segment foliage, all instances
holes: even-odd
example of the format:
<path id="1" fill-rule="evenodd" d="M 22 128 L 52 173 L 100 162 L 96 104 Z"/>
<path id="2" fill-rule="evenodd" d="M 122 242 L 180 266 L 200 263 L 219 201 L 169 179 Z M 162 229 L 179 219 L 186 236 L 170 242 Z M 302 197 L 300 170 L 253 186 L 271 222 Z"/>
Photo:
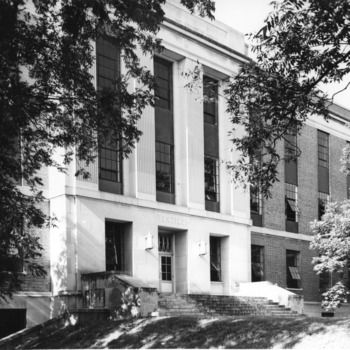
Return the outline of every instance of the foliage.
<path id="1" fill-rule="evenodd" d="M 315 250 L 320 256 L 313 258 L 314 269 L 318 274 L 325 273 L 331 273 L 338 276 L 340 281 L 323 294 L 323 302 L 322 306 L 328 310 L 338 307 L 349 299 L 349 291 L 344 281 L 344 272 L 348 267 L 350 259 L 350 201 L 346 201 L 339 203 L 330 203 L 327 207 L 321 221 L 314 221 L 311 226 L 314 235 L 311 243 L 310 248 Z"/>
<path id="2" fill-rule="evenodd" d="M 337 282 L 334 286 L 330 287 L 327 291 L 322 294 L 323 298 L 323 300 L 321 306 L 327 310 L 325 311 L 332 311 L 339 307 L 344 303 L 346 303 L 349 301 L 349 297 L 350 293 L 347 287 L 341 282 Z"/>
<path id="3" fill-rule="evenodd" d="M 44 184 L 39 172 L 41 168 L 51 166 L 65 172 L 66 165 L 75 157 L 88 163 L 93 162 L 98 151 L 97 134 L 119 141 L 124 155 L 128 155 L 141 135 L 136 125 L 145 106 L 153 104 L 153 88 L 154 80 L 150 71 L 140 65 L 135 49 L 140 48 L 144 54 L 152 54 L 162 49 L 161 41 L 155 37 L 165 16 L 162 6 L 167 0 L 2 0 L 0 4 L 0 208 L 0 263 L 0 300 L 20 287 L 17 272 L 8 273 L 5 262 L 9 259 L 20 259 L 20 251 L 24 252 L 27 269 L 40 274 L 45 272 L 33 260 L 42 248 L 38 239 L 33 236 L 31 229 L 41 227 L 48 223 L 49 219 L 38 206 L 44 200 L 40 187 Z M 90 70 L 94 63 L 94 42 L 106 32 L 114 38 L 121 51 L 126 73 L 115 80 L 116 89 L 96 91 Z M 214 3 L 210 0 L 180 0 L 191 12 L 198 11 L 200 15 L 213 19 Z M 134 79 L 138 87 L 133 91 L 127 89 L 129 79 Z M 23 182 L 31 190 L 23 192 L 16 184 Z M 76 174 L 89 175 L 81 168 Z M 59 154 L 58 160 L 54 154 Z M 13 246 L 21 249 L 14 250 Z"/>
<path id="4" fill-rule="evenodd" d="M 139 316 L 140 314 L 140 295 L 138 292 L 138 288 L 128 287 L 122 294 L 121 301 L 121 305 L 119 309 L 116 313 L 117 319 L 135 318 Z"/>
<path id="5" fill-rule="evenodd" d="M 284 157 L 277 153 L 277 146 L 291 130 L 299 133 L 305 120 L 311 115 L 327 119 L 329 115 L 328 108 L 333 99 L 320 89 L 320 85 L 340 81 L 350 72 L 350 52 L 348 48 L 350 23 L 350 3 L 342 0 L 325 1 L 319 0 L 283 0 L 273 2 L 273 10 L 266 19 L 264 27 L 257 33 L 250 36 L 253 44 L 252 49 L 256 56 L 256 62 L 251 61 L 243 65 L 238 75 L 231 78 L 224 92 L 228 102 L 227 107 L 234 127 L 231 133 L 233 144 L 243 153 L 237 164 L 229 164 L 234 180 L 247 182 L 260 187 L 263 194 L 269 197 L 271 185 L 278 180 L 278 165 Z M 235 129 L 245 129 L 246 136 L 236 137 Z M 262 160 L 256 153 L 258 149 L 262 150 Z M 297 157 L 301 152 L 295 152 Z"/>

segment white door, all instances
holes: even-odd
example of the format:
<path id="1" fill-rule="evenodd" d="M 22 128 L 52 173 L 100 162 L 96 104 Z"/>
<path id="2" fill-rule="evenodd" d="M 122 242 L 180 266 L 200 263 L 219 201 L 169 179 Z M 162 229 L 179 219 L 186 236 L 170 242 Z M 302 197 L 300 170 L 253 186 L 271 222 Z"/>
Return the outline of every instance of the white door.
<path id="1" fill-rule="evenodd" d="M 160 292 L 167 293 L 172 293 L 174 290 L 174 267 L 173 244 L 173 234 L 163 232 L 159 232 L 159 243 L 158 247 L 159 251 L 159 258 L 160 280 Z"/>

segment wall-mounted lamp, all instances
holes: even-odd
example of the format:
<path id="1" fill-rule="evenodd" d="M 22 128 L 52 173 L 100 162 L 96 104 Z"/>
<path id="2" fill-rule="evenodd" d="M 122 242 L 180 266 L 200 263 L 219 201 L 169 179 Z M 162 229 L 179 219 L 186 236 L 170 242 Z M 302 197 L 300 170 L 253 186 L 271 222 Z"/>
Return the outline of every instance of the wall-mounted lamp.
<path id="1" fill-rule="evenodd" d="M 145 237 L 145 249 L 148 250 L 154 249 L 153 248 L 153 235 L 149 232 Z"/>
<path id="2" fill-rule="evenodd" d="M 207 253 L 207 245 L 205 241 L 203 239 L 199 244 L 198 246 L 199 250 L 199 254 L 200 256 L 208 254 Z"/>

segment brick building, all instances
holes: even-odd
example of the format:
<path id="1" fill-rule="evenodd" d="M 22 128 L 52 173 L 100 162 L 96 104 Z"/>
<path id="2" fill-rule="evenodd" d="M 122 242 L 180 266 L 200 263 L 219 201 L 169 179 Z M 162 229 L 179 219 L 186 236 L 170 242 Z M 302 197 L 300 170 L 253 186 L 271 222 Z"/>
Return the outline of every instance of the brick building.
<path id="1" fill-rule="evenodd" d="M 256 195 L 251 195 L 251 212 L 253 223 L 251 230 L 252 258 L 252 281 L 264 280 L 273 282 L 304 297 L 305 311 L 311 314 L 317 314 L 321 312 L 319 305 L 321 298 L 320 291 L 331 283 L 331 277 L 321 278 L 315 274 L 311 261 L 316 253 L 308 248 L 311 240 L 310 222 L 321 219 L 327 201 L 341 201 L 348 198 L 348 177 L 340 171 L 340 160 L 343 150 L 350 137 L 349 130 L 346 125 L 350 119 L 350 112 L 340 106 L 334 105 L 330 107 L 331 117 L 328 122 L 316 117 L 311 117 L 301 131 L 301 135 L 289 137 L 288 142 L 280 143 L 278 147 L 281 155 L 285 154 L 293 144 L 297 144 L 302 153 L 296 162 L 287 162 L 279 166 L 279 182 L 273 186 L 271 199 L 265 200 Z M 345 307 L 340 311 L 347 312 Z"/>
<path id="2" fill-rule="evenodd" d="M 290 146 L 297 142 L 303 153 L 297 163 L 282 165 L 279 170 L 281 181 L 274 185 L 272 199 L 266 201 L 232 185 L 224 161 L 235 161 L 239 155 L 237 151 L 232 151 L 227 132 L 231 127 L 224 100 L 221 96 L 225 79 L 239 71 L 239 64 L 248 60 L 244 35 L 219 22 L 214 22 L 194 16 L 179 6 L 177 0 L 169 0 L 165 6 L 166 20 L 162 25 L 159 35 L 166 50 L 153 58 L 140 54 L 141 63 L 154 72 L 157 80 L 157 100 L 155 108 L 147 107 L 138 125 L 143 135 L 129 159 L 122 159 L 115 146 L 106 140 L 101 142 L 100 153 L 95 163 L 89 165 L 90 179 L 73 177 L 77 169 L 85 164 L 71 163 L 67 175 L 59 173 L 54 169 L 42 169 L 45 183 L 46 210 L 58 218 L 57 227 L 41 233 L 45 250 L 42 263 L 48 267 L 48 278 L 38 281 L 24 273 L 24 291 L 16 296 L 10 304 L 0 305 L 0 316 L 17 313 L 22 325 L 29 327 L 55 316 L 68 307 L 80 307 L 85 294 L 82 276 L 105 273 L 118 275 L 129 281 L 135 280 L 161 292 L 192 294 L 235 295 L 260 291 L 255 283 L 269 281 L 273 283 L 270 287 L 285 295 L 299 294 L 304 296 L 305 309 L 320 315 L 319 279 L 313 271 L 311 261 L 309 222 L 317 218 L 325 200 L 346 198 L 347 192 L 347 178 L 338 171 L 341 150 L 350 137 L 350 133 L 343 124 L 350 119 L 350 112 L 336 106 L 332 107 L 332 119 L 327 123 L 314 117 L 308 121 L 300 137 L 291 136 Z M 126 70 L 111 36 L 106 36 L 95 44 L 96 63 L 91 72 L 95 79 L 96 88 L 109 87 L 113 78 Z M 218 91 L 211 91 L 214 102 L 204 104 L 202 98 L 207 92 L 199 85 L 194 93 L 185 89 L 186 79 L 182 73 L 194 69 L 199 59 L 203 66 L 203 79 L 219 83 Z M 285 153 L 288 147 L 280 143 L 280 151 Z M 137 83 L 130 80 L 130 89 Z M 242 135 L 242 131 L 236 130 L 236 136 Z"/>

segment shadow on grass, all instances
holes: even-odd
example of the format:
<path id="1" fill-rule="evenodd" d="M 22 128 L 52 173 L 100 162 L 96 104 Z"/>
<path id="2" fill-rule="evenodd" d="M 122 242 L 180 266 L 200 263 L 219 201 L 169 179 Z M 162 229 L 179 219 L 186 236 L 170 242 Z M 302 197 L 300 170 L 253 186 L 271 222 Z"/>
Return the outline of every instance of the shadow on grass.
<path id="1" fill-rule="evenodd" d="M 26 345 L 25 348 L 67 348 L 107 348 L 111 349 L 124 348 L 239 348 L 249 348 L 253 349 L 277 347 L 282 348 L 295 348 L 305 337 L 331 334 L 333 328 L 340 329 L 346 334 L 350 334 L 350 319 L 342 319 L 300 318 L 295 319 L 256 317 L 243 318 L 223 317 L 215 319 L 190 317 L 172 317 L 157 319 L 143 319 L 135 321 L 104 321 L 93 324 L 71 326 L 43 335 L 36 341 Z"/>
<path id="2" fill-rule="evenodd" d="M 313 335 L 326 332 L 327 324 L 341 323 L 345 321 L 328 320 L 320 319 L 315 320 L 308 318 L 289 319 L 271 318 L 247 318 L 243 319 L 225 318 L 219 319 L 205 324 L 202 319 L 187 317 L 175 317 L 166 319 L 159 320 L 147 325 L 141 330 L 134 334 L 125 334 L 107 344 L 107 348 L 219 348 L 251 348 L 255 349 L 264 348 L 270 348 L 280 344 L 282 348 L 290 348 L 294 347 L 302 340 L 305 335 Z M 350 328 L 349 321 L 348 320 L 344 323 L 349 331 Z"/>

